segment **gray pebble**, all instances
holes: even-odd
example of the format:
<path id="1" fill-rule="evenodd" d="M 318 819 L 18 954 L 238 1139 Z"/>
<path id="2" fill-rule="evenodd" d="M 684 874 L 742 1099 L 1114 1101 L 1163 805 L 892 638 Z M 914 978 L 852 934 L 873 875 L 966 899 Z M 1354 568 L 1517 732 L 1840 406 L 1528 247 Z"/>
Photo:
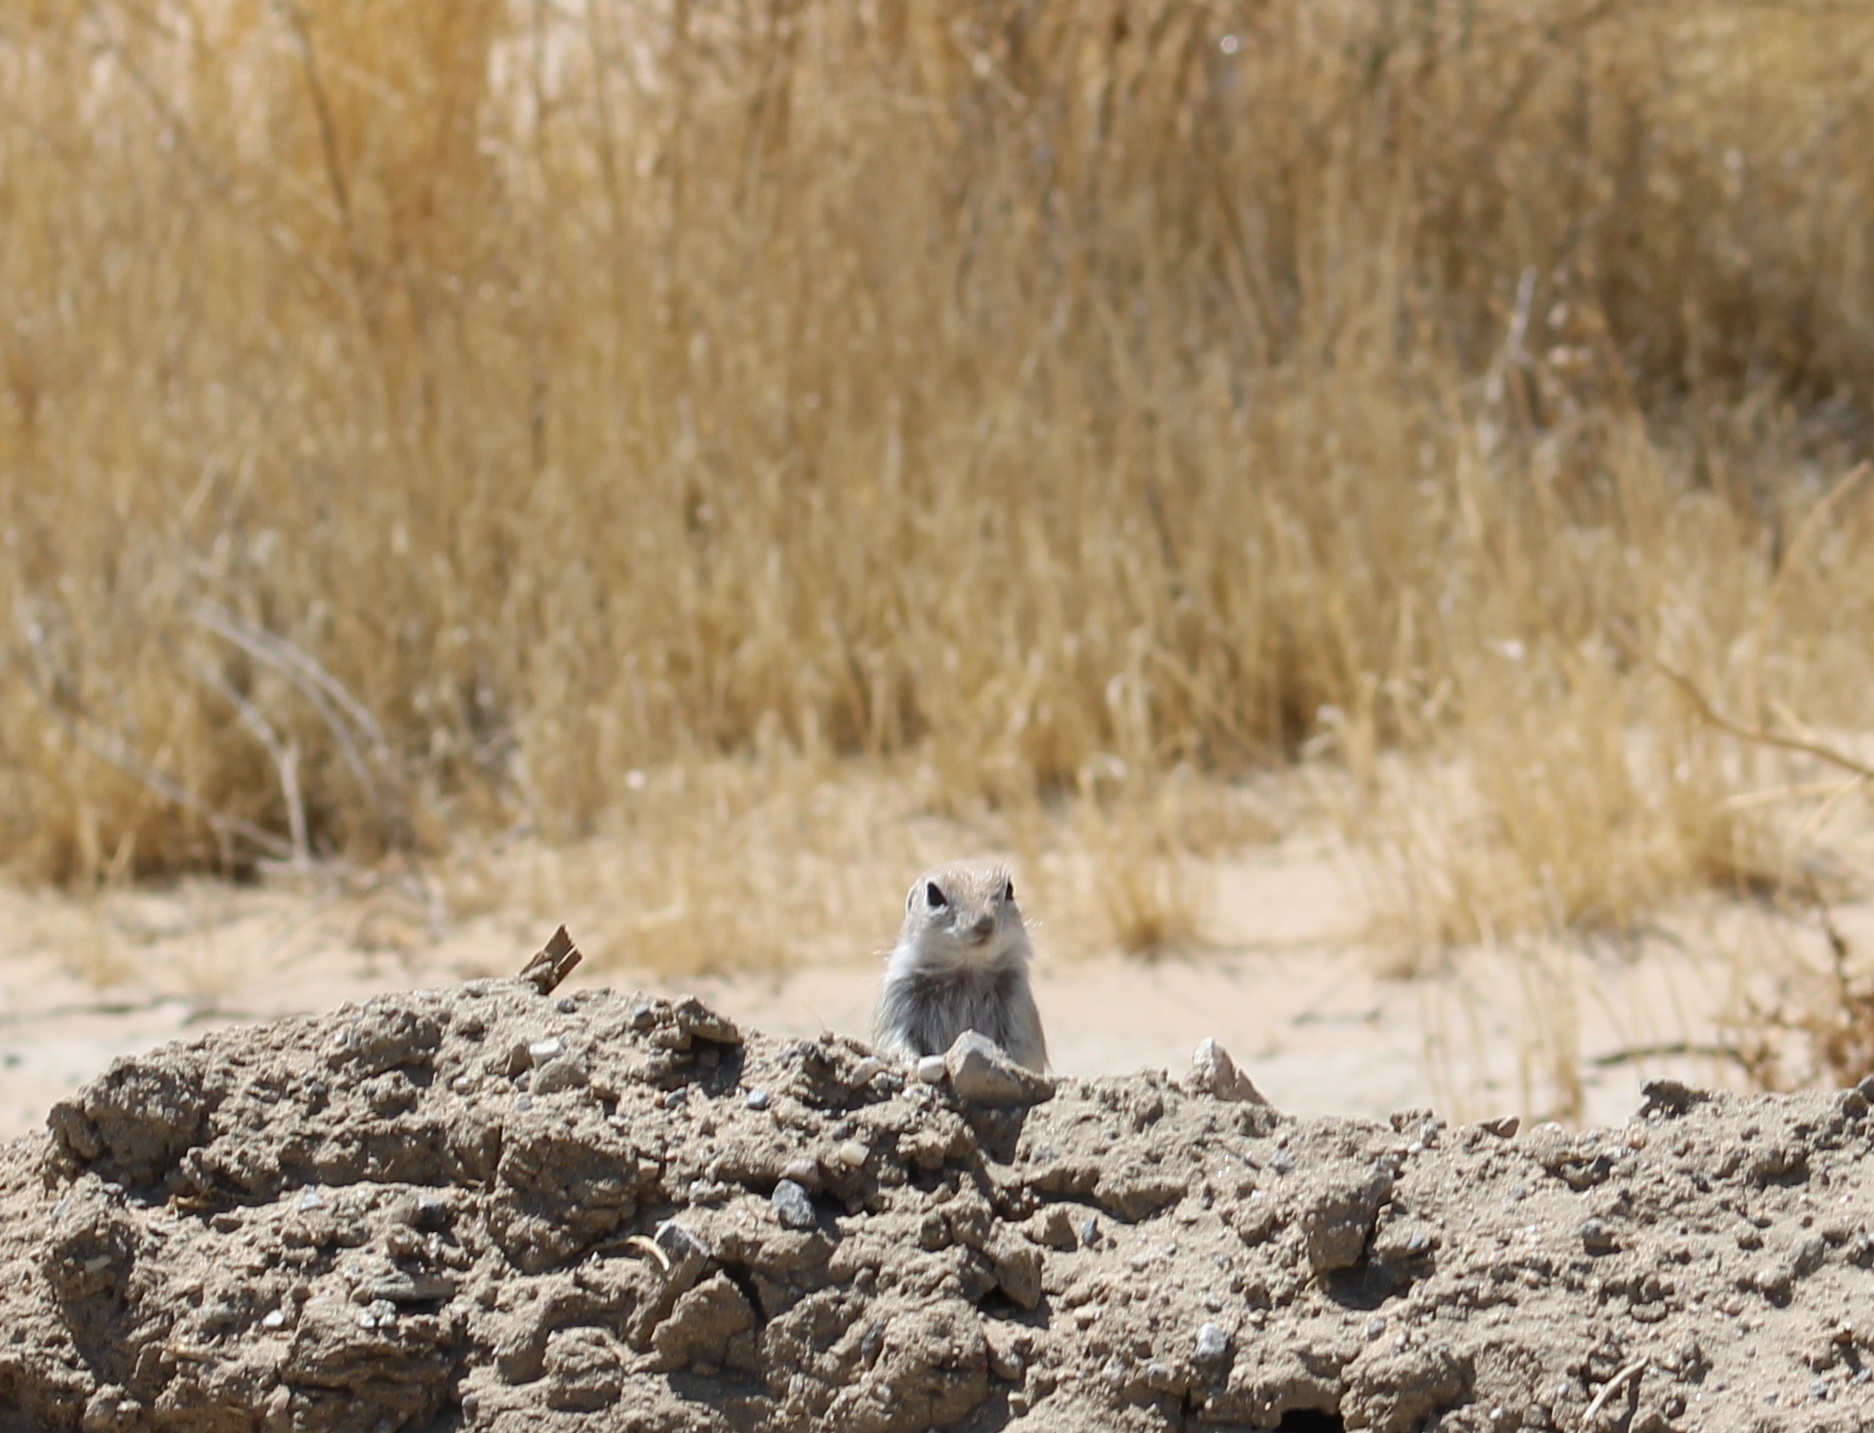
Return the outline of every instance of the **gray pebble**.
<path id="1" fill-rule="evenodd" d="M 691 1230 L 676 1220 L 666 1220 L 658 1226 L 653 1235 L 653 1242 L 675 1261 L 681 1262 L 686 1259 L 704 1260 L 710 1257 L 710 1250 Z"/>
<path id="2" fill-rule="evenodd" d="M 771 1197 L 771 1202 L 778 1220 L 784 1227 L 797 1230 L 807 1230 L 817 1226 L 817 1216 L 807 1190 L 796 1181 L 784 1179 L 778 1182 Z"/>
<path id="3" fill-rule="evenodd" d="M 755 1110 L 763 1110 L 768 1108 L 771 1102 L 771 1098 L 767 1090 L 757 1088 L 749 1091 L 745 1098 L 745 1103 L 748 1108 Z"/>

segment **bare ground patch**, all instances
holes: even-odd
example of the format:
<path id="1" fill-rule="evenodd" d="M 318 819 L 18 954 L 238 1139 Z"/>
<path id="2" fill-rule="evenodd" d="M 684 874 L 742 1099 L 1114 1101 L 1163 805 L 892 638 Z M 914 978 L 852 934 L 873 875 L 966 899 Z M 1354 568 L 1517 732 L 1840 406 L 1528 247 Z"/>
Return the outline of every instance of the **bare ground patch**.
<path id="1" fill-rule="evenodd" d="M 1296 1428 L 1857 1428 L 1871 1401 L 1874 1127 L 1861 1091 L 1736 1098 L 1662 1083 L 1625 1127 L 1572 1134 L 1550 1125 L 1517 1136 L 1407 1110 L 1389 1120 L 1297 1119 L 1160 1074 L 1063 1081 L 1034 1104 L 974 1105 L 840 1037 L 786 1041 L 741 1031 L 703 1005 L 604 991 L 544 995 L 516 980 L 381 996 L 331 1014 L 212 1034 L 116 1064 L 0 1157 L 0 1399 L 24 1428 L 525 1428 L 806 1429 L 1291 1427 Z"/>

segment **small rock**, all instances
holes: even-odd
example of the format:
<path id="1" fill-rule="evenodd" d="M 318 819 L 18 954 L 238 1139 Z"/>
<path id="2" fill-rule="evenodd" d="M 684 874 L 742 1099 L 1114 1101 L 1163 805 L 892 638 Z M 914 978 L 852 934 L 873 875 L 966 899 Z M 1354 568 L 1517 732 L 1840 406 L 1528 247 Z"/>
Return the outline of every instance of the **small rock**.
<path id="1" fill-rule="evenodd" d="M 634 1029 L 642 1030 L 648 1028 L 655 1023 L 655 1010 L 651 1003 L 647 1001 L 640 1000 L 633 1006 L 631 1014 L 631 1024 Z"/>
<path id="2" fill-rule="evenodd" d="M 666 1108 L 675 1109 L 685 1104 L 688 1098 L 688 1088 L 680 1086 L 668 1092 L 664 1097 L 662 1103 Z"/>
<path id="3" fill-rule="evenodd" d="M 1033 1309 L 1038 1306 L 1042 1293 L 1042 1261 L 1040 1250 L 1031 1244 L 1009 1241 L 995 1247 L 991 1255 L 999 1286 L 1012 1301 L 1024 1309 Z"/>
<path id="4" fill-rule="evenodd" d="M 1256 1088 L 1251 1080 L 1237 1068 L 1228 1052 L 1213 1038 L 1204 1038 L 1195 1048 L 1192 1059 L 1192 1072 L 1188 1083 L 1191 1088 L 1225 1101 L 1267 1105 L 1268 1101 Z"/>
<path id="5" fill-rule="evenodd" d="M 919 1059 L 916 1068 L 917 1078 L 925 1084 L 934 1086 L 942 1082 L 946 1074 L 945 1060 L 943 1056 L 929 1055 Z"/>
<path id="6" fill-rule="evenodd" d="M 771 1097 L 765 1089 L 756 1088 L 749 1091 L 745 1097 L 745 1104 L 747 1108 L 758 1111 L 767 1109 L 771 1102 Z"/>
<path id="7" fill-rule="evenodd" d="M 1591 1216 L 1580 1224 L 1579 1231 L 1585 1252 L 1598 1255 L 1614 1252 L 1618 1246 L 1613 1232 L 1603 1220 Z"/>
<path id="8" fill-rule="evenodd" d="M 856 1087 L 862 1087 L 870 1083 L 883 1069 L 883 1063 L 875 1057 L 863 1057 L 855 1066 L 851 1075 L 851 1082 Z"/>
<path id="9" fill-rule="evenodd" d="M 549 1408 L 572 1413 L 592 1413 L 616 1403 L 623 1386 L 622 1362 L 614 1342 L 603 1329 L 576 1327 L 556 1331 L 550 1338 L 543 1361 L 545 1377 L 541 1381 L 543 1400 Z"/>
<path id="10" fill-rule="evenodd" d="M 260 1321 L 261 1327 L 270 1330 L 276 1330 L 282 1328 L 285 1323 L 285 1315 L 280 1309 L 274 1309 L 265 1315 Z"/>
<path id="11" fill-rule="evenodd" d="M 669 1256 L 674 1263 L 693 1261 L 699 1264 L 706 1261 L 710 1256 L 709 1248 L 688 1228 L 676 1220 L 666 1220 L 657 1226 L 652 1241 Z"/>
<path id="12" fill-rule="evenodd" d="M 420 1196 L 406 1195 L 391 1206 L 390 1217 L 394 1223 L 409 1229 L 438 1232 L 448 1227 L 450 1220 L 449 1204 L 433 1193 Z"/>
<path id="13" fill-rule="evenodd" d="M 538 1068 L 531 1083 L 531 1093 L 545 1095 L 565 1090 L 585 1087 L 588 1083 L 588 1076 L 583 1064 L 576 1058 L 569 1055 L 552 1059 Z"/>
<path id="14" fill-rule="evenodd" d="M 1020 1065 L 992 1041 L 975 1031 L 964 1031 L 952 1045 L 944 1057 L 944 1065 L 957 1096 L 971 1103 L 990 1106 L 1032 1105 L 1048 1098 L 1053 1094 L 1053 1081 Z"/>
<path id="15" fill-rule="evenodd" d="M 1313 1188 L 1311 1201 L 1302 1209 L 1298 1221 L 1303 1237 L 1303 1251 L 1313 1272 L 1321 1276 L 1357 1265 L 1372 1241 L 1379 1212 L 1391 1196 L 1395 1179 L 1388 1168 L 1377 1164 L 1362 1178 L 1348 1170 L 1325 1177 Z"/>
<path id="16" fill-rule="evenodd" d="M 323 1207 L 324 1202 L 317 1189 L 313 1187 L 306 1187 L 301 1193 L 296 1203 L 297 1209 L 301 1211 L 311 1211 Z"/>
<path id="17" fill-rule="evenodd" d="M 454 1297 L 456 1282 L 447 1276 L 423 1273 L 407 1273 L 399 1271 L 389 1276 L 375 1281 L 368 1288 L 374 1304 L 381 1301 L 393 1304 L 438 1302 Z"/>
<path id="18" fill-rule="evenodd" d="M 1162 1361 L 1149 1362 L 1145 1371 L 1145 1380 L 1148 1387 L 1161 1394 L 1182 1394 L 1188 1387 L 1188 1380 L 1181 1378 L 1172 1364 Z"/>
<path id="19" fill-rule="evenodd" d="M 1027 1238 L 1035 1243 L 1061 1250 L 1070 1250 L 1076 1247 L 1078 1240 L 1068 1208 L 1061 1204 L 1050 1204 L 1035 1213 L 1022 1228 Z"/>
<path id="20" fill-rule="evenodd" d="M 694 995 L 685 995 L 674 1007 L 673 1012 L 678 1028 L 693 1038 L 725 1045 L 738 1045 L 743 1042 L 738 1029 L 733 1022 L 710 1009 Z"/>
<path id="21" fill-rule="evenodd" d="M 1101 1236 L 1100 1226 L 1096 1217 L 1090 1216 L 1082 1224 L 1079 1231 L 1081 1245 L 1085 1247 L 1093 1247 L 1099 1240 Z"/>
<path id="22" fill-rule="evenodd" d="M 1023 1382 L 1026 1371 L 1026 1360 L 1020 1350 L 1003 1340 L 991 1338 L 988 1342 L 988 1366 L 992 1376 L 1009 1383 L 1018 1385 Z"/>
<path id="23" fill-rule="evenodd" d="M 549 1037 L 530 1043 L 527 1048 L 527 1053 L 533 1065 L 540 1066 L 562 1054 L 565 1048 L 563 1042 L 556 1037 Z"/>
<path id="24" fill-rule="evenodd" d="M 1201 1363 L 1213 1363 L 1221 1361 L 1228 1356 L 1230 1345 L 1230 1336 L 1220 1324 L 1207 1321 L 1198 1328 L 1195 1343 L 1195 1359 Z"/>
<path id="25" fill-rule="evenodd" d="M 849 1139 L 840 1144 L 835 1152 L 839 1160 L 850 1167 L 857 1168 L 864 1165 L 870 1153 L 868 1146 L 859 1140 Z"/>
<path id="26" fill-rule="evenodd" d="M 570 1014 L 575 1013 L 577 1009 L 577 1000 L 570 994 L 560 998 L 557 1004 L 557 1008 L 561 1013 Z"/>
<path id="27" fill-rule="evenodd" d="M 811 1191 L 817 1190 L 820 1186 L 821 1176 L 820 1166 L 814 1159 L 799 1157 L 788 1162 L 782 1172 L 783 1179 L 790 1180 Z"/>
<path id="28" fill-rule="evenodd" d="M 789 1179 L 782 1179 L 775 1187 L 771 1200 L 777 1219 L 784 1227 L 797 1230 L 813 1229 L 817 1224 L 817 1216 L 809 1193 L 801 1184 Z"/>

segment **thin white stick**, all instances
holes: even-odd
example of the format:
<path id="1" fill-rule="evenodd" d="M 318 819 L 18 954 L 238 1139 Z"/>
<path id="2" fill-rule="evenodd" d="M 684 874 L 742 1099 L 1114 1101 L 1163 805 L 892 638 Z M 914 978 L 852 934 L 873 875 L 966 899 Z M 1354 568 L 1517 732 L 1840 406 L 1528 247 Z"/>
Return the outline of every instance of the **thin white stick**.
<path id="1" fill-rule="evenodd" d="M 1642 1358 L 1632 1362 L 1617 1372 L 1598 1392 L 1583 1414 L 1581 1427 L 1585 1432 L 1615 1391 L 1630 1379 L 1642 1372 L 1647 1365 L 1647 1359 Z"/>

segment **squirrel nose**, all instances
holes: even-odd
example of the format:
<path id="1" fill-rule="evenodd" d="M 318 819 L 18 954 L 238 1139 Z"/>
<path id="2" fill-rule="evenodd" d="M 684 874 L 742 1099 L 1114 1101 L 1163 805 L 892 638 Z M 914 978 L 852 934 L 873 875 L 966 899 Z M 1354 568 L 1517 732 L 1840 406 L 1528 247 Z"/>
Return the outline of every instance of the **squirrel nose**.
<path id="1" fill-rule="evenodd" d="M 974 933 L 978 936 L 985 937 L 990 934 L 994 927 L 994 919 L 993 915 L 986 913 L 976 919 L 973 926 Z"/>

